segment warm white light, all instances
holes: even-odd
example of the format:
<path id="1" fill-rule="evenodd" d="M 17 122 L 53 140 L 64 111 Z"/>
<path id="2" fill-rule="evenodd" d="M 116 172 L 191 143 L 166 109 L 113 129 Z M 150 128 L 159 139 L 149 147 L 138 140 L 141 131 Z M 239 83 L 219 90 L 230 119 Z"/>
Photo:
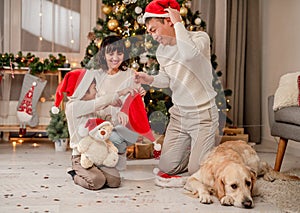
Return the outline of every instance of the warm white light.
<path id="1" fill-rule="evenodd" d="M 40 146 L 36 143 L 33 143 L 32 145 L 33 147 L 37 147 Z"/>
<path id="2" fill-rule="evenodd" d="M 39 12 L 39 16 L 42 16 L 44 14 L 40 13 Z"/>
<path id="3" fill-rule="evenodd" d="M 150 100 L 150 103 L 154 102 L 152 101 L 154 100 Z"/>
<path id="4" fill-rule="evenodd" d="M 40 36 L 39 39 L 41 41 L 44 39 Z"/>
<path id="5" fill-rule="evenodd" d="M 13 141 L 12 144 L 14 147 L 18 144 L 17 143 L 16 141 Z"/>
<path id="6" fill-rule="evenodd" d="M 23 143 L 24 141 L 20 139 L 18 141 L 19 143 Z"/>
<path id="7" fill-rule="evenodd" d="M 74 42 L 73 38 L 70 42 L 73 44 Z"/>
<path id="8" fill-rule="evenodd" d="M 73 18 L 74 17 L 70 16 L 69 19 L 72 20 Z"/>

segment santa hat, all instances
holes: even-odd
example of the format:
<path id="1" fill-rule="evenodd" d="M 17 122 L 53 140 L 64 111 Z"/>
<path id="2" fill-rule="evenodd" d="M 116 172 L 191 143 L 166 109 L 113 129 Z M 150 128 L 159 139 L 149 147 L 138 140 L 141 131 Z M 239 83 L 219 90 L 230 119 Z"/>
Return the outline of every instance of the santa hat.
<path id="1" fill-rule="evenodd" d="M 17 115 L 20 121 L 23 122 L 29 122 L 31 120 L 32 116 L 32 101 L 34 90 L 34 89 L 37 84 L 36 82 L 33 82 L 32 85 L 28 91 L 25 95 L 24 98 L 19 106 L 17 110 Z"/>
<path id="2" fill-rule="evenodd" d="M 58 86 L 56 91 L 56 95 L 54 105 L 51 109 L 51 112 L 54 114 L 58 114 L 59 110 L 59 106 L 64 97 L 64 93 L 66 93 L 67 96 L 72 96 L 74 92 L 78 86 L 85 75 L 86 71 L 85 69 L 76 69 L 78 70 L 74 70 L 67 73 L 63 79 L 63 80 Z"/>
<path id="3" fill-rule="evenodd" d="M 112 124 L 108 121 L 103 120 L 99 118 L 90 118 L 86 123 L 84 127 L 82 126 L 80 126 L 78 132 L 81 137 L 85 137 L 86 136 L 90 133 L 92 133 L 95 131 L 93 130 L 99 129 L 106 125 L 110 125 Z"/>
<path id="4" fill-rule="evenodd" d="M 172 188 L 179 188 L 184 187 L 185 184 L 187 180 L 188 176 L 172 175 L 170 175 L 161 171 L 157 168 L 155 168 L 154 167 L 153 172 L 155 175 L 155 184 L 158 186 Z"/>
<path id="5" fill-rule="evenodd" d="M 148 4 L 145 9 L 145 12 L 143 16 L 143 22 L 145 23 L 146 18 L 150 18 L 160 17 L 164 18 L 169 17 L 169 14 L 165 9 L 170 7 L 179 11 L 180 11 L 180 7 L 179 3 L 175 0 L 154 0 Z"/>
<path id="6" fill-rule="evenodd" d="M 139 93 L 136 93 L 134 96 L 130 95 L 128 96 L 123 105 L 121 111 L 127 114 L 129 119 L 129 121 L 127 125 L 127 128 L 144 136 L 153 142 L 155 139 L 151 130 L 148 119 L 143 100 Z"/>

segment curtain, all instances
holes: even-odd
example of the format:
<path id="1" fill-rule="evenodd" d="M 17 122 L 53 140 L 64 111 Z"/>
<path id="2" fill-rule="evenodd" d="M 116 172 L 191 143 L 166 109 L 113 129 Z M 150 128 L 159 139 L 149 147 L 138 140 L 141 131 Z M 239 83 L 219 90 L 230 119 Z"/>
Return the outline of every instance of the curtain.
<path id="1" fill-rule="evenodd" d="M 260 142 L 261 130 L 261 96 L 261 70 L 260 61 L 261 55 L 260 51 L 261 47 L 260 41 L 259 20 L 259 0 L 227 0 L 227 30 L 226 53 L 227 57 L 226 61 L 226 86 L 234 91 L 231 100 L 232 109 L 230 113 L 235 126 L 245 127 L 245 131 L 249 134 L 251 142 Z"/>

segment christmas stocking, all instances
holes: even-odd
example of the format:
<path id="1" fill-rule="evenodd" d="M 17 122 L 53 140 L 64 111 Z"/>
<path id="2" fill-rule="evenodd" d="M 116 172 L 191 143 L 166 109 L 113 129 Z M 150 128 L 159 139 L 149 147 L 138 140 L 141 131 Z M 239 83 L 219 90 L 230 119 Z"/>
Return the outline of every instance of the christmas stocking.
<path id="1" fill-rule="evenodd" d="M 17 116 L 20 122 L 20 135 L 24 135 L 26 132 L 26 124 L 27 124 L 32 127 L 37 125 L 39 121 L 38 116 L 36 112 L 36 106 L 41 94 L 44 89 L 46 85 L 47 81 L 41 79 L 28 73 L 24 76 L 24 77 L 22 88 L 19 101 L 17 107 Z"/>

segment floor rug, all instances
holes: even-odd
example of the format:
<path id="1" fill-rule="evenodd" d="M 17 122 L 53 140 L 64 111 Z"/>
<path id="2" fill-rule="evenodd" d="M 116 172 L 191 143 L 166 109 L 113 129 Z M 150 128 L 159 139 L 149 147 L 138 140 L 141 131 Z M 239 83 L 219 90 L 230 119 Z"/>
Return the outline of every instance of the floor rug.
<path id="1" fill-rule="evenodd" d="M 258 196 L 256 197 L 254 202 L 264 202 L 271 203 L 280 209 L 284 212 L 293 213 L 300 212 L 300 181 L 288 181 L 276 180 L 273 182 L 269 182 L 264 180 L 261 178 L 257 180 L 256 185 L 258 192 Z M 287 172 L 288 174 L 300 176 L 300 168 L 294 169 Z"/>

